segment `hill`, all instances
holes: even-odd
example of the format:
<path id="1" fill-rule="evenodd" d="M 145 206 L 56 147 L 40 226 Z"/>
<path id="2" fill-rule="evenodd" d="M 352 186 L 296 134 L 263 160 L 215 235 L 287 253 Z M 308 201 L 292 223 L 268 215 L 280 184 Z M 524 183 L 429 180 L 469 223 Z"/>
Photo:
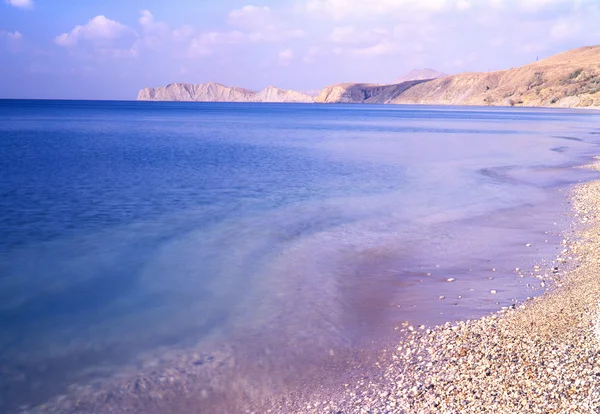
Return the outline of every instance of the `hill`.
<path id="1" fill-rule="evenodd" d="M 564 52 L 519 68 L 483 73 L 464 73 L 431 80 L 410 81 L 389 85 L 379 85 L 355 83 L 338 84 L 324 88 L 314 102 L 327 103 L 382 103 L 405 104 L 470 105 L 521 106 L 567 107 L 600 107 L 600 46 L 588 46 Z"/>
<path id="2" fill-rule="evenodd" d="M 175 83 L 162 87 L 142 89 L 139 93 L 137 99 L 147 101 L 183 101 L 206 102 L 297 102 L 312 103 L 315 99 L 308 95 L 298 92 L 290 90 L 285 90 L 269 86 L 258 93 L 248 89 L 236 87 L 230 87 L 216 83 L 199 84 Z"/>

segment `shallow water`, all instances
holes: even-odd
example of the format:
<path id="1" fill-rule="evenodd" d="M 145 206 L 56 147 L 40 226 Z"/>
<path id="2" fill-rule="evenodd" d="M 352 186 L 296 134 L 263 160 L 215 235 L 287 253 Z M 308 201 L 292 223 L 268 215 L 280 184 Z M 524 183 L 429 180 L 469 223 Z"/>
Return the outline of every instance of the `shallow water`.
<path id="1" fill-rule="evenodd" d="M 519 277 L 514 270 L 554 256 L 569 206 L 559 190 L 597 174 L 570 168 L 597 153 L 599 114 L 589 112 L 534 109 L 380 106 L 34 101 L 0 101 L 0 350 L 0 409 L 39 403 L 66 390 L 69 384 L 87 383 L 145 367 L 146 357 L 173 349 L 202 348 L 230 342 L 259 348 L 274 337 L 287 349 L 305 349 L 288 359 L 282 352 L 271 359 L 293 365 L 320 350 L 361 347 L 390 335 L 401 322 L 430 324 L 482 315 L 538 292 L 539 280 Z"/>

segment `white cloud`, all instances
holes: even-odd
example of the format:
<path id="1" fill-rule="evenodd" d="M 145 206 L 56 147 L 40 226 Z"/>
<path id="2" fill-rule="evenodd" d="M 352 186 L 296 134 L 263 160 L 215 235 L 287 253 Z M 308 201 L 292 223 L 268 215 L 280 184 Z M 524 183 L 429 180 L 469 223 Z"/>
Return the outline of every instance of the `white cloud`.
<path id="1" fill-rule="evenodd" d="M 102 15 L 99 15 L 90 20 L 85 26 L 78 25 L 69 32 L 56 37 L 54 42 L 59 45 L 67 47 L 76 45 L 80 40 L 101 41 L 108 41 L 113 40 L 130 35 L 136 35 L 134 30 L 114 20 L 109 19 Z"/>
<path id="2" fill-rule="evenodd" d="M 20 8 L 29 8 L 27 9 L 33 8 L 34 5 L 32 0 L 5 0 L 6 3 L 12 6 Z"/>
<path id="3" fill-rule="evenodd" d="M 321 16 L 328 15 L 337 20 L 341 20 L 354 17 L 366 17 L 376 15 L 391 15 L 413 11 L 432 12 L 437 12 L 453 6 L 462 0 L 372 0 L 368 1 L 360 0 L 306 0 L 305 9 L 310 13 Z"/>
<path id="4" fill-rule="evenodd" d="M 209 32 L 203 33 L 191 39 L 188 49 L 188 55 L 192 57 L 212 54 L 216 45 L 234 45 L 243 43 L 247 41 L 247 35 L 240 31 L 231 31 L 229 32 Z"/>
<path id="5" fill-rule="evenodd" d="M 277 19 L 272 9 L 266 6 L 260 7 L 258 6 L 248 5 L 230 12 L 227 19 L 228 24 L 237 28 L 245 33 L 246 39 L 250 42 L 270 42 L 275 43 L 303 37 L 307 34 L 302 29 L 292 29 L 287 27 L 283 24 L 281 19 Z"/>
<path id="6" fill-rule="evenodd" d="M 258 29 L 264 27 L 264 26 L 273 24 L 272 10 L 266 6 L 261 7 L 249 5 L 239 9 L 237 9 L 230 12 L 227 20 L 230 25 L 246 29 Z"/>
<path id="7" fill-rule="evenodd" d="M 580 33 L 581 29 L 579 22 L 567 21 L 563 20 L 555 23 L 552 27 L 550 31 L 551 36 L 555 39 L 560 40 L 564 40 L 576 37 Z"/>
<path id="8" fill-rule="evenodd" d="M 294 54 L 293 50 L 288 48 L 288 49 L 281 50 L 278 54 L 278 61 L 279 65 L 284 66 L 289 66 L 295 58 L 295 54 Z"/>
<path id="9" fill-rule="evenodd" d="M 314 46 L 314 45 L 309 47 L 303 59 L 304 63 L 315 63 L 319 57 L 324 55 L 328 53 L 323 47 L 319 46 Z"/>
<path id="10" fill-rule="evenodd" d="M 172 30 L 171 34 L 174 40 L 185 40 L 191 38 L 196 32 L 196 31 L 193 27 L 186 25 L 182 26 L 182 27 Z"/>
<path id="11" fill-rule="evenodd" d="M 459 10 L 467 10 L 471 7 L 471 3 L 467 0 L 458 0 L 456 4 L 456 8 Z"/>
<path id="12" fill-rule="evenodd" d="M 169 26 L 169 25 L 163 22 L 156 21 L 154 15 L 148 10 L 142 10 L 140 13 L 139 23 L 141 27 L 142 36 L 135 42 L 134 49 L 137 51 L 142 45 L 150 49 L 157 50 L 169 40 L 173 35 Z"/>
<path id="13" fill-rule="evenodd" d="M 411 19 L 420 18 L 424 15 L 455 11 L 462 12 L 477 10 L 493 12 L 498 10 L 526 13 L 535 13 L 552 10 L 557 11 L 582 10 L 588 7 L 598 7 L 598 0 L 367 0 L 298 0 L 303 4 L 300 8 L 317 17 L 328 17 L 337 20 L 353 19 L 354 20 L 369 19 L 375 16 L 385 16 L 406 19 L 409 15 Z"/>
<path id="14" fill-rule="evenodd" d="M 575 3 L 571 0 L 520 0 L 517 5 L 523 10 L 531 12 L 537 12 L 545 8 L 558 6 L 562 4 Z"/>
<path id="15" fill-rule="evenodd" d="M 371 57 L 396 55 L 401 54 L 407 55 L 422 52 L 426 49 L 430 49 L 440 42 L 442 32 L 445 27 L 443 22 L 437 23 L 416 21 L 403 23 L 387 28 L 371 28 L 348 26 L 335 27 L 327 39 L 337 46 L 332 49 L 333 53 L 340 55 L 348 55 L 358 57 L 367 56 Z"/>
<path id="16" fill-rule="evenodd" d="M 378 28 L 372 29 L 357 29 L 352 26 L 343 26 L 341 27 L 335 27 L 329 37 L 329 40 L 335 43 L 340 44 L 352 45 L 357 46 L 371 44 L 379 42 L 384 38 L 389 37 L 390 31 Z"/>
<path id="17" fill-rule="evenodd" d="M 5 31 L 0 31 L 0 37 L 5 37 L 11 40 L 19 40 L 23 38 L 23 34 L 18 31 L 13 32 Z"/>
<path id="18" fill-rule="evenodd" d="M 157 22 L 153 14 L 148 10 L 141 10 L 141 15 L 139 19 L 139 23 L 146 32 L 157 32 L 166 35 L 169 30 L 169 25 L 163 22 Z"/>
<path id="19" fill-rule="evenodd" d="M 517 52 L 524 54 L 535 54 L 541 52 L 542 52 L 548 49 L 548 46 L 544 43 L 533 41 L 531 41 L 517 46 Z"/>
<path id="20" fill-rule="evenodd" d="M 265 27 L 263 30 L 252 32 L 247 33 L 246 36 L 249 41 L 254 42 L 279 43 L 287 41 L 293 39 L 297 39 L 306 37 L 306 32 L 301 29 L 287 29 L 276 27 L 270 26 L 272 27 Z"/>

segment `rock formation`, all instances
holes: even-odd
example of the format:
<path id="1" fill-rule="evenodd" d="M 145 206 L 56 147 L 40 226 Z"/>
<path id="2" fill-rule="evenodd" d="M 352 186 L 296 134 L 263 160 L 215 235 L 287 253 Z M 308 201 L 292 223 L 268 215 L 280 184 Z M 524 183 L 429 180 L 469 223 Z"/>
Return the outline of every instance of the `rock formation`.
<path id="1" fill-rule="evenodd" d="M 136 99 L 148 101 L 183 101 L 206 102 L 285 102 L 312 103 L 315 99 L 308 95 L 298 92 L 290 90 L 284 90 L 270 86 L 259 92 L 255 92 L 248 89 L 236 87 L 230 87 L 215 83 L 197 84 L 175 83 L 162 87 L 141 89 Z"/>
<path id="2" fill-rule="evenodd" d="M 522 106 L 570 107 L 600 107 L 600 46 L 588 46 L 568 51 L 519 68 L 485 73 L 466 73 L 430 80 L 410 81 L 389 85 L 380 85 L 353 83 L 340 84 L 329 86 L 322 90 L 314 101 L 322 103 L 381 103 L 404 104 L 469 105 Z"/>
<path id="3" fill-rule="evenodd" d="M 285 102 L 308 103 L 314 103 L 314 97 L 303 93 L 291 90 L 285 90 L 277 88 L 272 86 L 269 86 L 254 95 L 253 102 Z"/>

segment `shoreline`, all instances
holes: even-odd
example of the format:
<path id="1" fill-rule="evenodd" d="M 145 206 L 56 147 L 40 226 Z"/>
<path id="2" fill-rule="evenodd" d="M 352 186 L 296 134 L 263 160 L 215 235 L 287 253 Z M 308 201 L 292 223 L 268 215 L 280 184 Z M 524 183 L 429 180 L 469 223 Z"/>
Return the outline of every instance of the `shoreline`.
<path id="1" fill-rule="evenodd" d="M 272 413 L 278 410 L 269 404 L 287 397 L 293 408 L 286 406 L 279 412 L 328 412 L 322 410 L 323 400 L 319 401 L 318 409 L 314 408 L 317 401 L 311 403 L 311 409 L 306 409 L 308 403 L 298 407 L 297 403 L 321 395 L 336 395 L 340 398 L 329 399 L 336 408 L 331 412 L 360 412 L 363 406 L 353 404 L 347 406 L 349 400 L 353 401 L 357 394 L 339 395 L 339 388 L 348 382 L 347 389 L 371 389 L 376 389 L 383 384 L 389 385 L 377 394 L 391 396 L 394 389 L 399 393 L 406 393 L 407 388 L 397 389 L 397 381 L 388 384 L 394 369 L 406 368 L 408 364 L 418 366 L 425 360 L 438 361 L 456 357 L 448 350 L 439 350 L 438 360 L 433 358 L 432 350 L 440 340 L 450 345 L 456 336 L 467 338 L 469 331 L 479 329 L 479 321 L 485 320 L 494 325 L 497 315 L 454 323 L 450 323 L 430 329 L 421 329 L 416 325 L 399 334 L 376 350 L 354 350 L 336 353 L 336 359 L 342 359 L 344 363 L 336 365 L 325 362 L 323 372 L 328 368 L 335 372 L 337 382 L 320 372 L 312 378 L 301 378 L 302 388 L 299 392 L 286 393 L 271 377 L 262 388 L 252 384 L 253 375 L 244 375 L 245 383 L 235 384 L 236 378 L 225 375 L 219 376 L 206 371 L 226 370 L 228 374 L 239 369 L 240 362 L 232 348 L 225 347 L 209 354 L 199 352 L 167 355 L 165 359 L 173 363 L 163 370 L 152 366 L 149 370 L 129 378 L 119 377 L 114 385 L 101 390 L 93 385 L 78 387 L 74 384 L 69 385 L 69 392 L 58 397 L 41 406 L 24 408 L 22 412 L 55 412 L 101 412 L 117 410 L 133 412 L 160 412 L 146 409 L 160 401 L 166 404 L 174 403 L 176 407 L 181 407 L 180 413 L 195 412 L 201 407 L 212 407 L 213 397 L 205 389 L 205 384 L 215 385 L 225 390 L 233 384 L 234 391 L 246 392 L 250 389 L 253 402 L 264 399 Z M 270 354 L 263 354 L 261 349 L 252 349 L 252 356 L 263 366 L 269 363 Z M 415 384 L 418 398 L 425 397 L 432 388 L 422 389 L 424 381 Z M 227 394 L 214 396 L 217 405 L 232 403 Z M 373 369 L 368 374 L 371 379 L 380 378 L 377 382 L 366 383 L 363 379 L 366 367 Z M 400 337 L 404 339 L 407 334 L 407 338 L 398 348 L 402 355 L 389 351 L 396 348 Z M 498 318 L 507 318 L 517 311 L 509 309 Z M 179 401 L 192 394 L 193 399 L 184 406 Z M 391 373 L 385 373 L 379 378 L 379 370 L 381 366 L 388 368 Z M 525 308 L 536 305 L 538 299 L 527 302 Z M 574 222 L 573 212 L 569 209 L 568 222 Z M 421 371 L 436 374 L 429 366 Z M 288 367 L 286 374 L 299 375 Z M 468 343 L 468 347 L 477 345 L 476 341 Z M 568 190 L 570 194 L 575 186 L 569 185 Z M 286 346 L 281 344 L 273 344 L 274 348 Z M 387 349 L 387 353 L 380 355 L 381 349 Z M 466 412 L 464 407 L 459 407 L 459 412 Z M 546 292 L 540 297 L 544 298 L 551 293 Z M 137 404 L 143 404 L 143 410 L 135 411 L 141 407 Z M 373 366 L 362 363 L 368 360 Z M 592 186 L 594 181 L 582 186 Z M 432 406 L 425 406 L 425 413 Z M 391 407 L 395 410 L 401 403 Z M 411 408 L 406 412 L 417 412 Z M 581 168 L 574 165 L 567 168 Z M 190 403 L 200 404 L 193 406 L 187 405 Z M 600 170 L 600 162 L 595 167 Z M 597 327 L 600 335 L 600 322 Z M 254 412 L 267 412 L 267 409 Z M 313 348 L 315 344 L 306 343 Z M 596 190 L 600 192 L 600 183 Z M 234 381 L 227 383 L 232 377 Z M 236 410 L 223 412 L 239 412 Z"/>
<path id="2" fill-rule="evenodd" d="M 75 395 L 24 411 L 28 413 L 101 412 L 111 408 L 149 413 L 162 412 L 155 404 L 160 401 L 181 413 L 191 413 L 214 404 L 228 410 L 214 412 L 327 413 L 333 414 L 398 412 L 415 413 L 446 412 L 474 413 L 555 412 L 595 412 L 600 406 L 600 325 L 599 318 L 600 286 L 595 286 L 594 264 L 600 263 L 600 196 L 600 180 L 577 185 L 570 188 L 573 205 L 571 216 L 572 225 L 564 242 L 565 247 L 558 260 L 559 272 L 554 272 L 555 263 L 538 269 L 553 286 L 544 293 L 516 306 L 509 306 L 490 316 L 440 325 L 430 329 L 420 326 L 404 328 L 385 351 L 350 352 L 341 358 L 346 360 L 345 366 L 326 364 L 321 374 L 299 379 L 300 386 L 285 390 L 277 382 L 265 383 L 273 388 L 253 389 L 254 395 L 245 395 L 243 408 L 228 401 L 226 394 L 208 396 L 202 385 L 208 382 L 224 389 L 249 386 L 235 382 L 229 375 L 208 376 L 205 370 L 223 369 L 230 374 L 239 369 L 232 350 L 210 355 L 190 355 L 187 360 L 158 375 L 139 375 L 124 381 L 107 392 L 88 388 Z M 588 167 L 600 170 L 600 161 Z M 563 275 L 563 267 L 573 267 Z M 182 366 L 190 367 L 183 376 Z"/>
<path id="3" fill-rule="evenodd" d="M 387 389 L 393 389 L 388 372 L 381 373 L 384 367 L 399 369 L 414 363 L 414 357 L 419 362 L 432 357 L 426 347 L 434 347 L 439 340 L 452 342 L 453 327 L 458 326 L 463 337 L 469 329 L 477 328 L 477 321 L 496 319 L 496 315 L 442 325 L 425 330 L 416 326 L 396 331 L 395 338 L 387 338 L 387 345 L 363 350 L 336 350 L 336 364 L 326 359 L 308 376 L 291 371 L 291 367 L 287 367 L 286 378 L 295 378 L 291 387 L 287 387 L 285 383 L 271 378 L 256 378 L 255 386 L 248 382 L 252 377 L 252 368 L 240 361 L 237 346 L 220 347 L 214 352 L 176 352 L 164 356 L 169 362 L 169 368 L 148 370 L 126 378 L 122 377 L 107 387 L 86 386 L 71 388 L 70 392 L 39 406 L 23 409 L 21 413 L 103 412 L 108 411 L 158 413 L 167 406 L 181 413 L 195 412 L 210 407 L 220 407 L 213 412 L 246 412 L 248 407 L 254 408 L 253 412 L 280 412 L 285 413 L 318 412 L 346 413 L 361 412 L 362 406 L 355 403 L 356 395 L 344 393 L 344 383 L 348 384 L 347 389 L 357 386 L 372 389 L 388 383 Z M 261 366 L 272 365 L 272 356 L 257 348 L 250 352 Z M 410 360 L 404 355 L 397 355 L 389 351 L 395 349 L 413 356 Z M 331 411 L 325 410 L 324 401 L 334 401 Z M 546 292 L 527 303 L 528 305 L 550 293 Z M 276 349 L 286 345 L 273 343 L 269 348 Z M 385 388 L 376 394 L 393 394 Z M 375 380 L 367 384 L 364 380 L 365 376 Z M 320 401 L 313 401 L 318 396 L 328 396 Z M 207 387 L 217 389 L 208 393 Z M 408 390 L 403 386 L 401 390 L 404 394 Z M 515 311 L 510 310 L 502 313 L 509 314 Z M 387 409 L 397 409 L 398 404 Z M 409 408 L 407 412 L 419 412 Z M 569 222 L 574 220 L 569 213 Z M 283 400 L 285 405 L 277 407 Z M 400 339 L 401 343 L 399 349 L 397 343 Z M 237 375 L 242 369 L 243 375 Z M 468 412 L 461 408 L 459 412 Z"/>
<path id="4" fill-rule="evenodd" d="M 600 411 L 600 288 L 598 266 L 600 262 L 600 179 L 574 186 L 571 191 L 573 225 L 563 241 L 565 248 L 551 268 L 541 269 L 555 280 L 551 289 L 519 306 L 506 308 L 491 316 L 441 325 L 431 329 L 407 328 L 408 338 L 389 352 L 381 374 L 376 379 L 364 379 L 346 385 L 346 390 L 335 399 L 322 399 L 273 408 L 271 412 L 340 413 L 382 413 L 386 412 L 425 413 L 435 412 L 462 413 L 569 412 L 588 413 Z M 600 170 L 600 160 L 584 167 Z M 562 266 L 571 268 L 563 274 Z"/>

